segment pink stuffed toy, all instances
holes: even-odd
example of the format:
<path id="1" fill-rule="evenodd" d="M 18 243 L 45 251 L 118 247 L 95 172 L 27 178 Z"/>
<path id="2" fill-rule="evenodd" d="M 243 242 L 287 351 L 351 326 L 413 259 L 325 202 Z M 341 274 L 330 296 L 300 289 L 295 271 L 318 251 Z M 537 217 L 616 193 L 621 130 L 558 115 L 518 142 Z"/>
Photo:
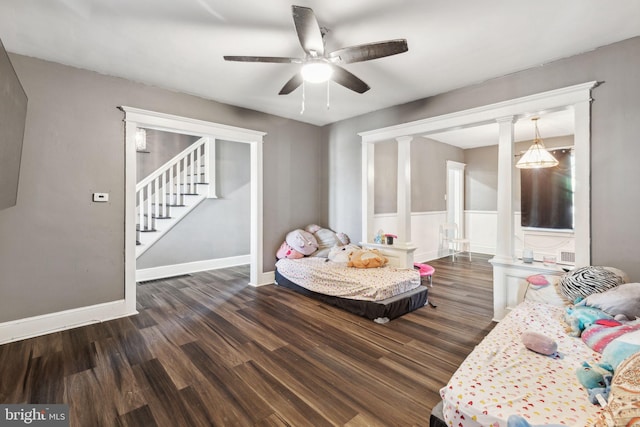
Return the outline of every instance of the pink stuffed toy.
<path id="1" fill-rule="evenodd" d="M 297 251 L 289 246 L 286 241 L 282 243 L 275 256 L 279 259 L 287 258 L 290 259 L 297 259 L 302 258 L 305 256 L 303 254 Z"/>

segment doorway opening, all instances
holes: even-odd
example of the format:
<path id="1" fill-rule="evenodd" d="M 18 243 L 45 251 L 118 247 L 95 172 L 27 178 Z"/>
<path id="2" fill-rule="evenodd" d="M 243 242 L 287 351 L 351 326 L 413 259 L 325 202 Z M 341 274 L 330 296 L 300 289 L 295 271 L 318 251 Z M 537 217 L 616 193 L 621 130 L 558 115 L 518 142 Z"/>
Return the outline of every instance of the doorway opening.
<path id="1" fill-rule="evenodd" d="M 119 108 L 125 113 L 125 242 L 125 304 L 131 312 L 135 312 L 136 300 L 136 152 L 135 134 L 138 128 L 152 129 L 181 134 L 249 144 L 250 158 L 250 279 L 249 285 L 256 286 L 265 282 L 262 265 L 263 255 L 263 213 L 262 209 L 263 191 L 262 171 L 263 163 L 262 143 L 265 133 L 263 132 L 161 113 L 123 106 Z"/>

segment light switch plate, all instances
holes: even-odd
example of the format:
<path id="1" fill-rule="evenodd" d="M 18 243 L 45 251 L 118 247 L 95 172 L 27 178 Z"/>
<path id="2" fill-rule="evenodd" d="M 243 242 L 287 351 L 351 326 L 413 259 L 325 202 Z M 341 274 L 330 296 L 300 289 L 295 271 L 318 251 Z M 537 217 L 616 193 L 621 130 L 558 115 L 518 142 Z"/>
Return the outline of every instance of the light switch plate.
<path id="1" fill-rule="evenodd" d="M 109 200 L 109 193 L 93 193 L 93 201 L 96 202 L 108 202 Z"/>

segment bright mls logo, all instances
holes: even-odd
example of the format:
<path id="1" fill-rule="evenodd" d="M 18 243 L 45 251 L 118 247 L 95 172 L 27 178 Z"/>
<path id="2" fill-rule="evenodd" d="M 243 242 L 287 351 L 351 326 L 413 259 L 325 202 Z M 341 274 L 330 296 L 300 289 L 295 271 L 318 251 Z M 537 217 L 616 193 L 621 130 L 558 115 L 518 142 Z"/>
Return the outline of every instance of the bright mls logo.
<path id="1" fill-rule="evenodd" d="M 50 427 L 69 427 L 69 406 L 65 404 L 47 405 L 13 404 L 0 405 L 0 427 L 27 426 Z"/>

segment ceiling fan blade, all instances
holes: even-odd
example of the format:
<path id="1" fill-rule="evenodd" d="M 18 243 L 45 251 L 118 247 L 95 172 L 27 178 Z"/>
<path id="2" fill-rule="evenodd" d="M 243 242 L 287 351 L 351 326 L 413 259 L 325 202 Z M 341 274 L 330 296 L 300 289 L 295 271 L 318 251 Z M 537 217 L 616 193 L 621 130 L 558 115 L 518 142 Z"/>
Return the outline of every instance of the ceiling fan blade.
<path id="1" fill-rule="evenodd" d="M 281 90 L 280 89 L 279 95 L 286 95 L 292 92 L 297 88 L 303 83 L 302 75 L 298 72 L 285 84 Z"/>
<path id="2" fill-rule="evenodd" d="M 330 60 L 336 60 L 346 64 L 371 60 L 388 56 L 399 54 L 408 51 L 408 47 L 406 39 L 391 40 L 360 45 L 343 48 L 329 53 Z"/>
<path id="3" fill-rule="evenodd" d="M 293 19 L 300 43 L 305 52 L 313 57 L 324 56 L 324 43 L 320 27 L 313 11 L 311 8 L 293 5 L 292 8 Z"/>
<path id="4" fill-rule="evenodd" d="M 336 65 L 332 65 L 333 71 L 332 80 L 341 85 L 351 90 L 361 94 L 369 90 L 370 88 L 366 83 L 350 72 Z"/>
<path id="5" fill-rule="evenodd" d="M 302 59 L 298 58 L 278 57 L 254 56 L 224 56 L 224 59 L 228 61 L 249 62 L 272 63 L 303 63 Z"/>

